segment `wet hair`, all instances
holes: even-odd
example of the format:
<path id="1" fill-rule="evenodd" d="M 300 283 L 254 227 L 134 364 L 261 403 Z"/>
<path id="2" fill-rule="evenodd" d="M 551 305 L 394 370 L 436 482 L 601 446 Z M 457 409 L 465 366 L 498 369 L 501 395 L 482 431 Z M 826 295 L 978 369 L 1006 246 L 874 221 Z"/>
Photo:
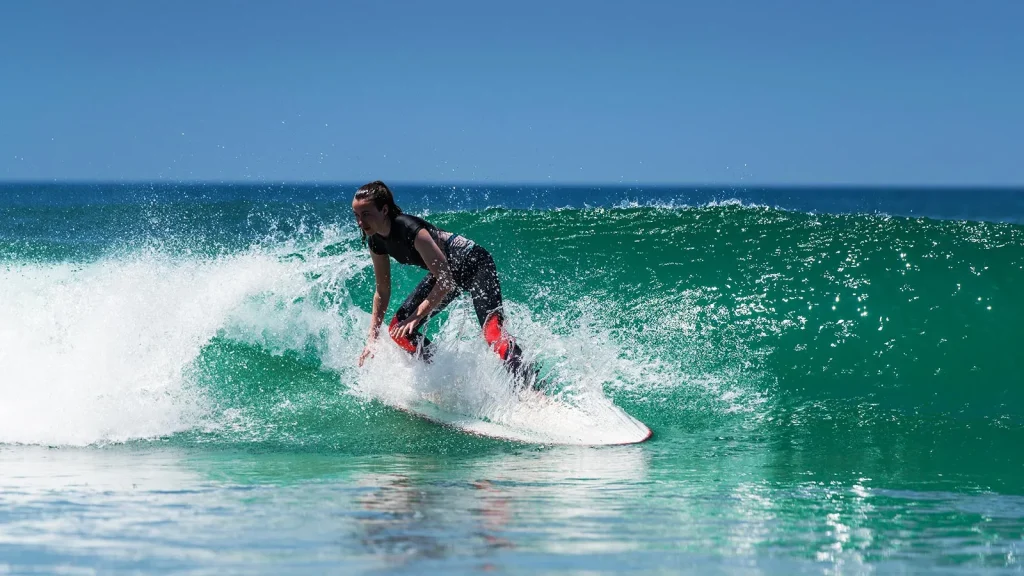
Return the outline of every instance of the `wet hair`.
<path id="1" fill-rule="evenodd" d="M 378 180 L 371 182 L 360 187 L 356 192 L 354 196 L 354 200 L 372 200 L 378 211 L 388 206 L 388 218 L 393 222 L 396 217 L 402 213 L 400 207 L 395 203 L 392 192 L 383 182 Z M 361 230 L 362 236 L 362 241 L 365 246 L 366 241 L 366 234 Z"/>

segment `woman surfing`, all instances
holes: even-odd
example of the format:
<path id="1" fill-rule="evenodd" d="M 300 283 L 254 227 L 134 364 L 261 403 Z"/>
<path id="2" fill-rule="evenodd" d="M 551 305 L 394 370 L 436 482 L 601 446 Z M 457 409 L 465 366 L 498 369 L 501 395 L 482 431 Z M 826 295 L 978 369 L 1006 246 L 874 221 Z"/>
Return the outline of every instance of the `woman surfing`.
<path id="1" fill-rule="evenodd" d="M 377 337 L 390 301 L 391 289 L 390 259 L 394 258 L 399 263 L 418 266 L 427 270 L 427 274 L 399 308 L 389 325 L 389 332 L 393 340 L 403 349 L 429 361 L 432 351 L 430 341 L 418 331 L 426 321 L 441 311 L 463 291 L 469 292 L 485 340 L 503 361 L 506 369 L 525 385 L 537 386 L 537 369 L 524 363 L 522 350 L 505 330 L 502 295 L 494 260 L 487 250 L 462 236 L 441 229 L 418 217 L 404 214 L 395 202 L 391 191 L 382 181 L 375 181 L 358 188 L 352 203 L 353 213 L 371 254 L 376 285 L 368 341 L 359 359 L 360 367 L 372 353 L 372 345 Z"/>

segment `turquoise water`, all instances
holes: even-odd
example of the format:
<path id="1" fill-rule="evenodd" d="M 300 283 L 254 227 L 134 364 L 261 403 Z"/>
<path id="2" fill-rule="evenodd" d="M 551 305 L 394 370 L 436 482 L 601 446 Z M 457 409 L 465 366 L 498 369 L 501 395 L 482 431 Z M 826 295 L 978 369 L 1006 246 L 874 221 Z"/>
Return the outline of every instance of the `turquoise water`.
<path id="1" fill-rule="evenodd" d="M 350 187 L 241 186 L 5 185 L 0 193 L 0 570 L 15 572 L 469 572 L 918 573 L 1019 573 L 1024 545 L 1024 413 L 1019 336 L 1024 313 L 1024 191 L 755 190 L 464 188 L 396 186 L 402 207 L 486 245 L 498 263 L 513 332 L 553 383 L 549 395 L 572 409 L 566 419 L 602 424 L 592 407 L 608 400 L 648 424 L 655 436 L 643 445 L 600 448 L 515 444 L 469 436 L 410 417 L 385 403 L 395 389 L 444 389 L 467 411 L 511 409 L 504 374 L 479 337 L 469 306 L 458 304 L 428 327 L 444 352 L 434 367 L 414 364 L 385 346 L 365 371 L 354 366 L 367 328 L 373 272 L 349 215 Z M 394 309 L 423 273 L 395 266 Z M 538 420 L 539 429 L 568 424 Z"/>

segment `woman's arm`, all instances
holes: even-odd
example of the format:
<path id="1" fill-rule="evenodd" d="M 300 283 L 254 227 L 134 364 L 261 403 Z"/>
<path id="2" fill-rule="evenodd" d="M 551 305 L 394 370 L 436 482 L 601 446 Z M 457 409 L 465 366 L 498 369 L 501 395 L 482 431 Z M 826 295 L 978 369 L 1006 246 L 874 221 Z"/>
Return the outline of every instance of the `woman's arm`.
<path id="1" fill-rule="evenodd" d="M 368 339 L 372 341 L 377 338 L 382 323 L 390 301 L 391 291 L 390 256 L 386 254 L 378 254 L 371 251 L 371 255 L 374 271 L 376 289 L 373 299 L 372 314 Z"/>
<path id="2" fill-rule="evenodd" d="M 426 229 L 420 229 L 415 237 L 414 245 L 430 271 L 438 281 L 413 314 L 393 330 L 393 335 L 397 337 L 407 337 L 455 287 L 448 261 L 443 252 Z"/>
<path id="3" fill-rule="evenodd" d="M 371 251 L 371 257 L 373 264 L 376 288 L 373 300 L 371 320 L 367 344 L 358 360 L 358 365 L 362 366 L 367 357 L 372 357 L 371 343 L 378 337 L 379 331 L 389 304 L 391 291 L 390 262 L 390 256 L 386 254 L 377 254 Z"/>

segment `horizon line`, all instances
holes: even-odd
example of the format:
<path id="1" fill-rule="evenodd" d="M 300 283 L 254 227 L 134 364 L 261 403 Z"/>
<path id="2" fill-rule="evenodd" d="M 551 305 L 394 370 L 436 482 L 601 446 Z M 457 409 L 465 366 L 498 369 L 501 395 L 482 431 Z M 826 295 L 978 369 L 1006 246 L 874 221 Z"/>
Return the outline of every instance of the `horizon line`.
<path id="1" fill-rule="evenodd" d="M 513 182 L 433 181 L 393 180 L 388 182 L 389 187 L 484 188 L 489 186 L 507 188 L 614 188 L 621 189 L 642 188 L 707 190 L 712 189 L 734 190 L 819 189 L 903 190 L 969 190 L 1024 191 L 1024 183 L 1008 184 L 976 183 L 834 183 L 709 183 L 636 182 L 632 183 L 616 182 Z M 361 181 L 329 180 L 256 180 L 248 179 L 240 180 L 190 179 L 186 180 L 70 179 L 0 179 L 0 186 L 33 185 L 118 185 L 122 186 L 141 185 L 171 186 L 176 185 L 201 186 L 251 186 L 358 187 L 366 183 Z"/>

